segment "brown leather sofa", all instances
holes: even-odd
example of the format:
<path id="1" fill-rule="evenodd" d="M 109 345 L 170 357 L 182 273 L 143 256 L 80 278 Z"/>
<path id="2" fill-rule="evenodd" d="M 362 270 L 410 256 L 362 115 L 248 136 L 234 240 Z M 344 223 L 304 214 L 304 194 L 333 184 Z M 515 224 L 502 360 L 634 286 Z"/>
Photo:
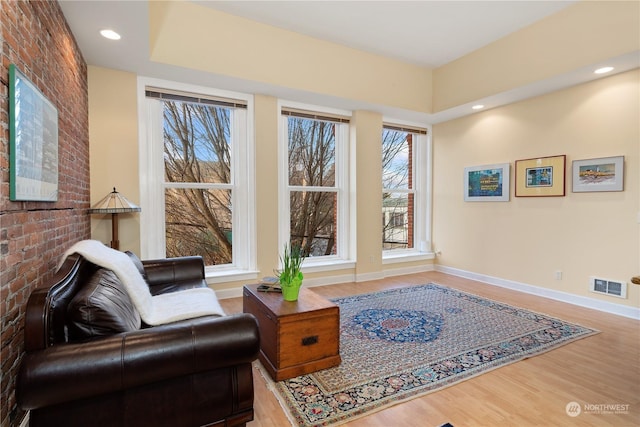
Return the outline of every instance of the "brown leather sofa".
<path id="1" fill-rule="evenodd" d="M 25 319 L 25 353 L 17 381 L 16 392 L 18 404 L 30 413 L 30 426 L 242 426 L 253 419 L 253 378 L 251 362 L 256 359 L 259 351 L 259 333 L 255 318 L 247 314 L 224 316 L 207 316 L 151 327 L 144 325 L 121 292 L 106 272 L 78 254 L 68 257 L 55 276 L 51 287 L 35 290 L 29 298 Z M 187 257 L 139 262 L 131 253 L 154 295 L 205 285 L 203 260 L 199 257 Z M 78 304 L 78 299 L 92 304 Z"/>

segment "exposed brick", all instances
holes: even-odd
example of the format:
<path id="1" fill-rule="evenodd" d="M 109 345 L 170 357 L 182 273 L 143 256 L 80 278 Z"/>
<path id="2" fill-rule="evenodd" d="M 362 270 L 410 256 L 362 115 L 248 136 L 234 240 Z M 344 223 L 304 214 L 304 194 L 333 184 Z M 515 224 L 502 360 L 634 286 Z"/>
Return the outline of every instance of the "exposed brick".
<path id="1" fill-rule="evenodd" d="M 0 280 L 0 336 L 2 340 L 0 354 L 2 379 L 0 383 L 0 427 L 13 427 L 19 425 L 25 413 L 16 406 L 15 391 L 16 377 L 24 351 L 24 313 L 28 297 L 35 288 L 45 286 L 51 278 L 59 257 L 74 242 L 90 237 L 90 219 L 86 212 L 90 204 L 89 189 L 89 172 L 87 67 L 57 2 L 51 1 L 35 1 L 1 0 L 0 5 L 0 131 Z M 10 64 L 14 64 L 36 85 L 58 110 L 59 197 L 57 202 L 14 202 L 9 200 L 10 161 L 9 150 L 9 103 L 8 70 Z"/>

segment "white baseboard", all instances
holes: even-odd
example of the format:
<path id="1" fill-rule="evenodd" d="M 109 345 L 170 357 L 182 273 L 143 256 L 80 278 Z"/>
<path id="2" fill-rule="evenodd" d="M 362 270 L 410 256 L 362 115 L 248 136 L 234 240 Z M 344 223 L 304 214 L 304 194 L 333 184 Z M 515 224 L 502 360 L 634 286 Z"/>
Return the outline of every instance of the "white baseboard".
<path id="1" fill-rule="evenodd" d="M 355 280 L 355 276 L 351 274 L 346 274 L 348 275 L 333 276 L 317 278 L 310 278 L 304 279 L 304 287 L 312 287 L 329 285 L 343 283 L 352 282 Z M 242 286 L 215 291 L 218 299 L 224 299 L 240 297 L 243 295 L 242 290 Z M 258 283 L 255 281 L 249 281 L 246 283 Z"/>
<path id="2" fill-rule="evenodd" d="M 438 265 L 434 269 L 440 272 L 457 276 L 489 284 L 522 292 L 567 303 L 638 320 L 640 320 L 640 308 L 613 303 L 568 293 L 522 283 L 454 268 Z"/>
<path id="3" fill-rule="evenodd" d="M 433 264 L 428 264 L 410 267 L 390 269 L 376 272 L 357 274 L 348 274 L 315 278 L 310 278 L 304 279 L 304 286 L 309 287 L 323 286 L 343 283 L 360 282 L 383 279 L 387 277 L 392 277 L 435 270 Z M 219 299 L 242 297 L 242 287 L 236 287 L 222 290 L 216 290 L 216 294 Z"/>
<path id="4" fill-rule="evenodd" d="M 331 276 L 325 277 L 305 279 L 304 282 L 304 286 L 311 287 L 330 285 L 343 283 L 354 282 L 354 274 L 345 274 L 343 275 Z"/>
<path id="5" fill-rule="evenodd" d="M 377 272 L 361 273 L 356 273 L 353 281 L 357 282 L 363 282 L 383 279 L 386 277 L 384 273 L 385 272 L 378 271 Z"/>
<path id="6" fill-rule="evenodd" d="M 219 300 L 240 297 L 242 297 L 243 293 L 242 292 L 242 287 L 235 287 L 233 288 L 226 289 L 220 290 L 215 290 L 216 295 Z"/>
<path id="7" fill-rule="evenodd" d="M 385 271 L 360 274 L 352 274 L 306 279 L 303 284 L 307 287 L 313 287 L 352 282 L 361 282 L 429 271 L 436 271 L 518 291 L 575 305 L 638 320 L 640 320 L 640 308 L 627 306 L 563 292 L 500 278 L 440 265 L 426 264 L 427 265 L 384 270 Z M 221 299 L 233 298 L 242 296 L 242 287 L 236 287 L 216 291 L 217 297 Z"/>
<path id="8" fill-rule="evenodd" d="M 392 277 L 404 275 L 408 274 L 412 274 L 426 272 L 435 270 L 435 266 L 433 264 L 429 263 L 430 264 L 418 265 L 412 267 L 408 267 L 389 269 L 384 270 L 384 277 Z"/>

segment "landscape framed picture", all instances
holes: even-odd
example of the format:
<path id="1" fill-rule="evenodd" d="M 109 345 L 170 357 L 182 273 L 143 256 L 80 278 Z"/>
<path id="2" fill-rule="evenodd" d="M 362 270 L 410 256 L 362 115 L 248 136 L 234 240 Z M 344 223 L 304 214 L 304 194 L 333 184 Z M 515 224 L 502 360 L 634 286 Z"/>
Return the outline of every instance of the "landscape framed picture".
<path id="1" fill-rule="evenodd" d="M 13 64 L 9 65 L 9 123 L 10 145 L 10 201 L 43 201 L 52 202 L 57 201 L 58 195 L 58 113 L 56 108 L 24 74 Z"/>
<path id="2" fill-rule="evenodd" d="M 510 193 L 510 163 L 497 164 L 469 167 L 464 168 L 464 201 L 498 201 L 500 202 L 509 201 Z"/>
<path id="3" fill-rule="evenodd" d="M 515 193 L 515 197 L 565 196 L 565 179 L 566 157 L 565 155 L 554 156 L 517 160 L 515 164 L 516 184 Z"/>
<path id="4" fill-rule="evenodd" d="M 624 187 L 624 156 L 618 156 L 614 157 L 610 157 L 580 160 L 573 161 L 572 168 L 572 192 L 595 192 L 618 191 L 623 191 Z"/>

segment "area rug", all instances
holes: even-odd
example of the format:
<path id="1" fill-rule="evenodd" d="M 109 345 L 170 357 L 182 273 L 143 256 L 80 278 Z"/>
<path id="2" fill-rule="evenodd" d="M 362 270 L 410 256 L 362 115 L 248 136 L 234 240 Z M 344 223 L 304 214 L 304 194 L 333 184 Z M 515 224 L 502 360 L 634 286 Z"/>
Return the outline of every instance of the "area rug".
<path id="1" fill-rule="evenodd" d="M 598 332 L 588 328 L 435 284 L 428 284 L 336 299 L 332 300 L 340 307 L 341 326 L 340 351 L 342 362 L 339 366 L 269 385 L 286 411 L 293 425 L 303 427 L 337 425 L 406 400 L 440 389 L 500 367 L 550 350 Z"/>

